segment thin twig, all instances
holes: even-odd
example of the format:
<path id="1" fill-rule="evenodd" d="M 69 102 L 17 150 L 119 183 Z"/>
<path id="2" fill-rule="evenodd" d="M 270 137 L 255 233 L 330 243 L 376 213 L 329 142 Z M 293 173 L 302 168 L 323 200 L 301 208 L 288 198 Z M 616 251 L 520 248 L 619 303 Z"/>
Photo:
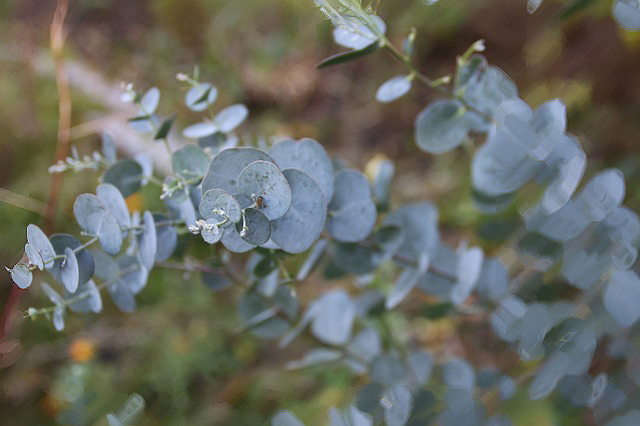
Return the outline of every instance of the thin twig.
<path id="1" fill-rule="evenodd" d="M 72 105 L 69 82 L 64 63 L 64 44 L 65 40 L 64 23 L 68 9 L 68 0 L 58 0 L 52 24 L 50 30 L 50 46 L 55 68 L 55 76 L 58 94 L 58 106 L 59 112 L 57 142 L 54 160 L 54 164 L 62 160 L 68 155 L 70 140 L 71 117 Z M 63 174 L 53 174 L 45 214 L 44 231 L 49 234 L 53 229 L 59 196 L 63 180 Z"/>

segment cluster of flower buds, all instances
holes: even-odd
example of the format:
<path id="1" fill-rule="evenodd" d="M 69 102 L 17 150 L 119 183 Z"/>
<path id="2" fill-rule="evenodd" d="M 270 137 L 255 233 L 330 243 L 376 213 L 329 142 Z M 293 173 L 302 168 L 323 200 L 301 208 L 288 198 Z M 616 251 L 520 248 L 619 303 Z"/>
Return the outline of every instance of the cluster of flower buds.
<path id="1" fill-rule="evenodd" d="M 212 232 L 215 234 L 219 234 L 219 226 L 214 223 L 209 223 L 206 221 L 201 219 L 196 221 L 195 225 L 189 225 L 189 231 L 194 234 L 198 234 L 202 232 Z"/>
<path id="2" fill-rule="evenodd" d="M 85 170 L 96 170 L 100 168 L 101 164 L 105 162 L 105 159 L 101 153 L 95 150 L 91 155 L 85 155 L 84 157 L 80 158 L 74 146 L 72 149 L 72 155 L 63 160 L 58 161 L 57 163 L 48 168 L 49 173 L 61 173 L 67 171 L 72 171 L 77 172 Z"/>

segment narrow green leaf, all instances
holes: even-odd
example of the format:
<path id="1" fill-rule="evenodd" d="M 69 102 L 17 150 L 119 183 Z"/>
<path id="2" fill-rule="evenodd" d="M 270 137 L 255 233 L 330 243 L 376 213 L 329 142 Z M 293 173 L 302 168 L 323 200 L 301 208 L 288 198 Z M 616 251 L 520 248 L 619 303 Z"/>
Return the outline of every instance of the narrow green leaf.
<path id="1" fill-rule="evenodd" d="M 564 10 L 557 18 L 561 20 L 565 20 L 584 9 L 585 9 L 595 2 L 595 0 L 576 0 L 573 4 Z"/>
<path id="2" fill-rule="evenodd" d="M 377 41 L 360 50 L 354 50 L 334 55 L 326 59 L 319 63 L 316 67 L 319 68 L 323 68 L 336 65 L 350 61 L 355 60 L 372 53 L 379 49 L 381 45 L 379 41 Z"/>
<path id="3" fill-rule="evenodd" d="M 158 130 L 154 136 L 154 140 L 160 140 L 165 139 L 168 135 L 171 129 L 176 117 L 176 113 L 174 115 L 168 118 L 164 119 L 161 125 Z"/>

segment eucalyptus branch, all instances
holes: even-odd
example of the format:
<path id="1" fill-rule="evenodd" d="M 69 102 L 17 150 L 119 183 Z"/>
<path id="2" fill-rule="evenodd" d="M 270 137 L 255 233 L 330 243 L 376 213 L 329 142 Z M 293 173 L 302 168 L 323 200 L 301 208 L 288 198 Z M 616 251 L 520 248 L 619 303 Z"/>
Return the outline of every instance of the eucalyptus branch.
<path id="1" fill-rule="evenodd" d="M 455 93 L 450 89 L 443 86 L 451 81 L 449 76 L 433 80 L 418 70 L 412 61 L 409 55 L 403 53 L 391 43 L 391 41 L 385 35 L 381 35 L 381 44 L 393 57 L 402 62 L 415 78 L 444 96 L 458 101 L 468 110 L 472 111 L 481 116 L 490 122 L 495 121 L 493 117 L 470 104 L 461 96 Z M 474 46 L 483 46 L 483 44 L 474 43 Z M 460 66 L 464 63 L 460 60 L 457 66 Z M 465 54 L 462 58 L 469 55 Z M 478 49 L 484 49 L 479 47 Z"/>

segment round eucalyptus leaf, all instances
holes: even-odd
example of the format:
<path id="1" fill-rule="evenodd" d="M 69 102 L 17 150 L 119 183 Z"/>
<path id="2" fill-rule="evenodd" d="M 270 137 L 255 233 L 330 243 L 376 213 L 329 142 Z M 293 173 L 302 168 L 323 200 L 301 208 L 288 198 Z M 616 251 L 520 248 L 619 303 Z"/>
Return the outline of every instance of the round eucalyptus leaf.
<path id="1" fill-rule="evenodd" d="M 115 413 L 108 413 L 106 417 L 109 426 L 124 426 L 124 424 L 118 417 Z"/>
<path id="2" fill-rule="evenodd" d="M 26 242 L 25 247 L 25 252 L 29 260 L 29 264 L 36 266 L 40 270 L 44 270 L 44 263 L 42 257 L 38 251 L 30 244 Z"/>
<path id="3" fill-rule="evenodd" d="M 399 385 L 386 389 L 380 400 L 380 404 L 384 409 L 384 414 L 386 425 L 391 426 L 405 426 L 411 414 L 413 406 L 413 396 L 406 386 Z"/>
<path id="4" fill-rule="evenodd" d="M 378 89 L 375 96 L 377 101 L 384 103 L 392 102 L 408 93 L 411 88 L 411 79 L 406 75 L 399 75 L 388 80 L 381 85 Z"/>
<path id="5" fill-rule="evenodd" d="M 24 289 L 30 286 L 32 282 L 33 278 L 33 274 L 28 267 L 22 264 L 17 264 L 12 268 L 4 267 L 10 274 L 13 281 L 19 288 Z"/>
<path id="6" fill-rule="evenodd" d="M 451 359 L 444 367 L 442 374 L 443 374 L 442 381 L 450 388 L 456 388 L 471 392 L 475 387 L 475 372 L 468 362 L 460 358 Z"/>
<path id="7" fill-rule="evenodd" d="M 187 127 L 182 131 L 183 136 L 187 138 L 197 139 L 206 137 L 214 134 L 219 131 L 219 127 L 215 123 L 208 121 L 194 124 Z"/>
<path id="8" fill-rule="evenodd" d="M 79 278 L 78 277 L 79 284 L 84 284 L 93 276 L 95 269 L 95 263 L 92 255 L 87 249 L 83 249 L 74 255 L 78 266 Z M 67 248 L 74 250 L 81 246 L 81 242 L 71 235 L 65 234 L 54 234 L 50 237 L 50 241 L 57 255 L 64 255 Z M 51 268 L 51 273 L 58 282 L 63 283 L 62 278 L 62 259 L 57 259 L 53 264 Z M 76 291 L 66 288 L 71 292 Z"/>
<path id="9" fill-rule="evenodd" d="M 147 211 L 143 214 L 143 232 L 138 238 L 138 256 L 143 266 L 147 269 L 152 269 L 155 261 L 157 246 L 157 236 L 154 218 L 151 212 Z"/>
<path id="10" fill-rule="evenodd" d="M 116 163 L 106 170 L 103 176 L 103 182 L 112 184 L 120 191 L 123 197 L 127 197 L 138 191 L 141 187 L 144 174 L 142 166 L 137 161 L 126 159 Z"/>
<path id="11" fill-rule="evenodd" d="M 392 161 L 388 160 L 383 160 L 378 163 L 376 168 L 374 182 L 373 180 L 372 188 L 373 194 L 378 204 L 382 204 L 384 205 L 388 204 L 392 181 L 395 171 L 395 167 Z"/>
<path id="12" fill-rule="evenodd" d="M 640 279 L 636 273 L 631 271 L 614 270 L 611 274 L 610 282 L 604 292 L 604 304 L 607 310 L 621 327 L 628 327 L 635 323 L 640 317 Z"/>
<path id="13" fill-rule="evenodd" d="M 194 204 L 190 198 L 188 197 L 181 201 L 174 201 L 171 197 L 167 197 L 163 200 L 166 207 L 171 218 L 176 219 L 180 219 L 187 225 L 195 223 L 197 219 L 196 210 Z"/>
<path id="14" fill-rule="evenodd" d="M 122 233 L 117 221 L 104 204 L 99 198 L 91 194 L 82 194 L 76 198 L 73 209 L 76 219 L 82 229 L 92 235 L 97 236 L 102 247 L 108 254 L 114 255 L 119 252 L 123 242 Z"/>
<path id="15" fill-rule="evenodd" d="M 358 50 L 365 48 L 377 40 L 376 34 L 364 24 L 356 18 L 351 18 L 347 17 L 346 20 L 350 21 L 350 26 L 337 26 L 333 32 L 333 36 L 336 43 L 340 45 L 351 49 Z M 381 18 L 372 15 L 371 18 L 374 22 L 378 31 L 384 34 L 386 30 L 386 26 L 384 22 Z"/>
<path id="16" fill-rule="evenodd" d="M 375 270 L 384 260 L 384 255 L 379 251 L 373 248 L 367 247 L 354 243 L 339 243 L 335 245 L 332 255 L 333 261 L 337 267 L 346 272 L 358 275 L 366 274 Z"/>
<path id="17" fill-rule="evenodd" d="M 206 110 L 208 106 L 214 103 L 217 97 L 218 92 L 216 87 L 213 86 L 209 83 L 199 83 L 190 88 L 185 95 L 185 104 L 190 109 L 197 112 Z"/>
<path id="18" fill-rule="evenodd" d="M 45 294 L 49 299 L 55 306 L 59 306 L 63 304 L 64 302 L 63 298 L 62 297 L 57 291 L 47 284 L 42 282 L 41 287 L 42 289 Z"/>
<path id="19" fill-rule="evenodd" d="M 148 184 L 148 180 L 153 174 L 153 162 L 151 156 L 147 153 L 142 152 L 133 156 L 133 160 L 139 164 L 142 168 L 142 175 L 143 177 L 141 181 L 142 186 Z"/>
<path id="20" fill-rule="evenodd" d="M 244 210 L 245 220 L 244 222 L 236 224 L 236 228 L 240 233 L 241 238 L 250 244 L 255 245 L 261 245 L 266 243 L 269 239 L 271 235 L 271 226 L 269 221 L 265 215 L 259 210 L 252 208 L 248 208 Z M 246 224 L 247 229 L 246 233 L 242 234 L 242 227 Z"/>
<path id="21" fill-rule="evenodd" d="M 230 226 L 224 229 L 221 240 L 222 243 L 229 251 L 237 253 L 243 253 L 251 250 L 256 247 L 256 246 L 249 243 L 240 237 L 239 231 L 236 228 L 236 226 Z M 237 195 L 233 197 L 239 200 Z"/>
<path id="22" fill-rule="evenodd" d="M 120 286 L 127 289 L 134 295 L 139 293 L 146 286 L 149 272 L 136 256 L 124 256 L 117 259 L 120 271 L 118 279 Z"/>
<path id="23" fill-rule="evenodd" d="M 616 416 L 605 424 L 605 426 L 634 426 L 640 423 L 640 410 L 636 409 L 628 411 L 626 414 Z M 627 0 L 631 2 L 636 0 Z M 625 1 L 621 0 L 619 1 Z M 640 26 L 640 24 L 637 25 Z"/>
<path id="24" fill-rule="evenodd" d="M 463 105 L 458 101 L 454 100 L 439 100 L 431 104 L 421 111 L 416 118 L 415 125 L 415 136 L 418 147 L 424 151 L 433 154 L 438 154 L 453 150 L 461 144 L 467 135 L 469 128 L 469 124 L 464 115 L 465 109 Z"/>
<path id="25" fill-rule="evenodd" d="M 305 426 L 291 411 L 287 410 L 280 410 L 271 420 L 271 426 Z"/>
<path id="26" fill-rule="evenodd" d="M 560 135 L 564 133 L 566 129 L 566 104 L 561 99 L 557 98 L 540 105 L 534 112 L 531 124 L 534 129 L 535 133 L 541 137 L 549 137 L 552 135 Z"/>
<path id="27" fill-rule="evenodd" d="M 234 104 L 220 111 L 215 117 L 213 121 L 219 130 L 224 133 L 227 133 L 233 130 L 241 124 L 246 118 L 249 112 L 246 106 L 242 104 Z"/>
<path id="28" fill-rule="evenodd" d="M 411 372 L 410 376 L 415 380 L 411 381 L 419 386 L 423 386 L 430 380 L 434 364 L 433 356 L 428 351 L 414 351 L 409 353 L 408 359 L 407 359 L 409 368 Z"/>
<path id="29" fill-rule="evenodd" d="M 207 171 L 209 163 L 209 157 L 198 145 L 188 144 L 173 152 L 171 160 L 174 173 L 188 180 L 191 179 L 201 179 Z"/>
<path id="30" fill-rule="evenodd" d="M 131 224 L 130 214 L 124 198 L 118 189 L 118 188 L 111 184 L 107 183 L 103 183 L 97 186 L 96 191 L 97 198 L 101 201 L 116 220 L 121 227 L 129 227 Z"/>
<path id="31" fill-rule="evenodd" d="M 362 360 L 368 363 L 378 356 L 382 351 L 382 342 L 378 331 L 373 327 L 367 327 L 359 332 L 352 340 L 347 347 L 347 352 L 352 355 L 356 356 L 358 360 Z"/>
<path id="32" fill-rule="evenodd" d="M 289 169 L 297 169 L 302 171 L 309 175 L 316 183 L 322 191 L 326 204 L 330 201 L 332 197 L 334 189 L 334 174 L 332 162 L 322 145 L 312 139 L 304 138 L 298 141 L 291 139 L 285 139 L 281 140 L 272 146 L 269 150 L 269 155 L 275 160 L 275 164 L 282 170 Z"/>
<path id="33" fill-rule="evenodd" d="M 212 273 L 201 273 L 200 276 L 202 283 L 210 290 L 217 292 L 222 291 L 230 287 L 232 283 L 230 279 L 226 276 L 222 274 Z"/>
<path id="34" fill-rule="evenodd" d="M 95 276 L 104 281 L 111 281 L 117 279 L 120 274 L 120 267 L 116 259 L 100 250 L 92 250 L 90 253 L 95 265 Z"/>
<path id="35" fill-rule="evenodd" d="M 327 212 L 325 199 L 320 188 L 312 178 L 304 172 L 296 169 L 287 169 L 282 172 L 291 189 L 292 199 L 290 207 L 286 214 L 271 223 L 271 239 L 283 250 L 290 253 L 301 253 L 307 250 L 320 236 L 324 227 Z"/>
<path id="36" fill-rule="evenodd" d="M 117 160 L 117 147 L 115 142 L 111 135 L 105 132 L 101 134 L 101 142 L 102 140 L 101 150 L 102 154 L 106 160 L 110 163 L 115 163 Z"/>
<path id="37" fill-rule="evenodd" d="M 254 293 L 250 293 L 244 295 L 240 300 L 238 307 L 238 313 L 244 322 L 248 322 L 268 311 L 270 307 L 267 302 Z M 263 339 L 273 339 L 281 336 L 288 331 L 290 327 L 289 322 L 276 316 L 272 316 L 266 320 L 250 328 L 252 334 Z"/>
<path id="38" fill-rule="evenodd" d="M 209 244 L 214 244 L 221 240 L 223 234 L 223 230 L 215 226 L 210 230 L 202 230 L 201 233 L 203 240 Z M 214 225 L 218 222 L 214 219 L 207 219 L 206 223 L 209 225 Z"/>
<path id="39" fill-rule="evenodd" d="M 371 233 L 375 224 L 377 214 L 375 205 L 371 198 L 371 187 L 366 177 L 360 171 L 349 169 L 339 171 L 335 176 L 333 197 L 329 205 L 329 218 L 327 222 L 327 228 L 330 233 L 337 241 L 346 242 L 355 242 L 363 240 Z"/>
<path id="40" fill-rule="evenodd" d="M 54 248 L 45 233 L 37 226 L 33 224 L 29 224 L 27 227 L 27 241 L 35 250 L 39 252 L 42 257 L 45 268 L 50 269 L 53 265 L 52 259 L 56 254 Z"/>
<path id="41" fill-rule="evenodd" d="M 230 195 L 225 193 L 220 195 L 216 200 L 214 204 L 214 209 L 219 209 L 225 212 L 228 218 L 231 222 L 236 223 L 240 222 L 242 218 L 242 211 L 239 202 L 234 197 Z"/>
<path id="42" fill-rule="evenodd" d="M 253 148 L 244 147 L 240 148 L 232 148 L 223 150 L 214 156 L 210 163 L 206 174 L 202 182 L 202 194 L 211 189 L 220 189 L 228 193 L 233 194 L 237 193 L 237 180 L 240 173 L 246 166 L 256 161 L 268 161 L 273 162 L 270 156 L 263 151 Z"/>
<path id="43" fill-rule="evenodd" d="M 538 400 L 547 396 L 553 392 L 557 386 L 559 382 L 565 375 L 563 369 L 559 368 L 551 363 L 547 363 L 534 378 L 530 386 L 528 394 L 531 400 Z"/>
<path id="44" fill-rule="evenodd" d="M 67 300 L 80 298 L 78 300 L 69 304 L 69 308 L 72 312 L 81 313 L 90 313 L 88 312 L 99 313 L 102 309 L 102 301 L 100 292 L 93 280 L 90 280 L 79 286 L 75 293 L 70 293 L 65 290 L 64 297 Z"/>
<path id="45" fill-rule="evenodd" d="M 407 377 L 407 372 L 404 364 L 398 355 L 385 353 L 375 359 L 371 367 L 371 381 L 382 385 L 389 386 L 406 383 Z"/>
<path id="46" fill-rule="evenodd" d="M 389 310 L 394 308 L 398 305 L 408 296 L 418 283 L 424 272 L 414 268 L 405 268 L 398 277 L 394 286 L 388 295 L 386 300 L 385 307 Z"/>
<path id="47" fill-rule="evenodd" d="M 359 388 L 355 401 L 355 406 L 362 412 L 375 416 L 379 413 L 381 414 L 381 408 L 379 404 L 380 396 L 384 390 L 384 387 L 378 384 L 369 383 Z"/>
<path id="48" fill-rule="evenodd" d="M 115 280 L 117 281 L 112 282 L 107 286 L 107 290 L 114 303 L 119 310 L 123 312 L 128 313 L 134 312 L 137 306 L 136 301 L 134 295 L 124 282 L 120 280 Z"/>
<path id="49" fill-rule="evenodd" d="M 480 80 L 472 84 L 468 84 L 463 95 L 464 99 L 473 106 L 489 116 L 494 116 L 502 103 L 508 100 L 517 99 L 518 95 L 518 90 L 516 84 L 500 69 L 493 66 L 489 66 L 482 69 L 480 73 Z"/>
<path id="50" fill-rule="evenodd" d="M 484 261 L 477 285 L 477 293 L 491 300 L 495 301 L 507 291 L 509 279 L 507 269 L 503 262 L 497 258 L 489 258 Z"/>
<path id="51" fill-rule="evenodd" d="M 242 218 L 240 203 L 230 195 L 220 189 L 210 189 L 201 196 L 199 209 L 201 217 L 206 220 L 213 219 L 213 223 L 221 222 L 226 218 L 223 216 L 212 212 L 217 209 L 223 210 L 229 218 L 230 221 L 221 226 L 224 228 L 230 227 L 232 223 L 238 223 Z M 245 207 L 251 205 L 250 199 L 249 202 Z"/>
<path id="52" fill-rule="evenodd" d="M 274 220 L 283 216 L 290 209 L 292 196 L 291 189 L 285 177 L 279 169 L 273 163 L 265 161 L 255 161 L 244 168 L 238 177 L 237 184 L 238 192 L 246 196 L 256 199 L 261 199 L 262 201 L 258 207 L 263 214 L 270 220 Z"/>
<path id="53" fill-rule="evenodd" d="M 504 375 L 497 383 L 498 390 L 498 394 L 499 398 L 503 401 L 509 400 L 515 394 L 517 390 L 515 381 L 509 376 Z"/>
<path id="54" fill-rule="evenodd" d="M 618 24 L 619 26 L 628 31 L 636 31 L 640 30 L 640 3 L 636 0 L 615 0 L 612 4 L 612 14 L 614 19 Z"/>
<path id="55" fill-rule="evenodd" d="M 153 87 L 147 91 L 142 97 L 140 101 L 140 105 L 143 114 L 148 115 L 153 114 L 156 110 L 159 104 L 160 96 L 160 92 L 157 87 Z"/>
<path id="56" fill-rule="evenodd" d="M 372 426 L 374 425 L 373 421 L 369 415 L 359 410 L 355 406 L 351 406 L 349 409 L 348 415 L 351 421 L 351 425 L 356 426 Z M 344 416 L 347 416 L 346 412 Z"/>
<path id="57" fill-rule="evenodd" d="M 470 56 L 466 62 L 462 66 L 458 66 L 454 82 L 456 93 L 463 92 L 469 87 L 473 85 L 478 84 L 482 76 L 482 74 L 488 65 L 486 58 L 483 55 L 475 54 Z"/>
<path id="58" fill-rule="evenodd" d="M 550 309 L 554 306 L 548 307 L 542 304 L 531 304 L 528 308 L 523 320 L 522 328 L 520 332 L 521 340 L 518 349 L 519 355 L 522 360 L 529 361 L 541 358 L 544 354 L 544 348 L 542 345 L 547 332 L 556 324 L 562 320 L 562 316 L 555 313 Z"/>
<path id="59" fill-rule="evenodd" d="M 161 226 L 162 223 L 170 220 L 168 216 L 160 213 L 153 213 L 153 218 L 156 225 L 156 233 L 157 235 L 156 240 L 157 246 L 156 244 L 155 262 L 164 262 L 172 256 L 176 248 L 178 235 L 174 226 Z"/>
<path id="60" fill-rule="evenodd" d="M 77 290 L 79 283 L 79 268 L 78 261 L 74 252 L 71 248 L 67 247 L 64 250 L 64 254 L 66 258 L 61 260 L 59 271 L 58 270 L 60 281 L 64 286 L 66 290 L 72 293 Z"/>
<path id="61" fill-rule="evenodd" d="M 336 265 L 344 271 L 359 275 L 368 273 L 372 271 L 384 262 L 392 258 L 399 248 L 404 239 L 404 233 L 397 225 L 383 225 L 373 234 L 373 247 L 368 247 L 353 243 L 336 243 L 333 255 L 333 259 Z"/>
<path id="62" fill-rule="evenodd" d="M 484 253 L 482 249 L 478 247 L 470 247 L 472 248 L 462 250 L 458 258 L 457 281 L 451 291 L 450 299 L 453 304 L 458 305 L 462 304 L 470 295 L 472 291 L 476 286 L 482 270 L 484 257 Z"/>
<path id="63" fill-rule="evenodd" d="M 211 189 L 202 194 L 199 206 L 199 212 L 204 220 L 213 219 L 222 220 L 222 216 L 218 215 L 212 212 L 217 208 L 216 202 L 219 196 L 227 193 L 223 190 L 217 189 Z"/>
<path id="64" fill-rule="evenodd" d="M 401 207 L 387 216 L 383 222 L 386 225 L 394 225 L 400 227 L 403 231 L 405 237 L 399 251 L 402 254 L 416 260 L 424 253 L 434 255 L 440 242 L 438 226 L 438 212 L 436 207 L 431 203 L 425 203 L 408 204 Z"/>
<path id="65" fill-rule="evenodd" d="M 601 221 L 613 213 L 616 208 L 620 206 L 625 197 L 625 186 L 624 175 L 619 169 L 608 169 L 598 173 L 590 179 L 579 195 L 576 201 L 581 210 L 588 210 L 589 217 L 597 221 Z"/>
<path id="66" fill-rule="evenodd" d="M 52 315 L 52 321 L 55 329 L 60 332 L 64 329 L 65 323 L 64 324 L 65 310 L 61 307 L 57 307 L 54 311 Z"/>
<path id="67" fill-rule="evenodd" d="M 317 305 L 317 309 L 316 314 L 311 324 L 311 330 L 314 336 L 324 343 L 335 345 L 341 345 L 345 344 L 349 341 L 356 314 L 356 310 L 355 305 L 348 294 L 343 290 L 334 290 L 324 294 L 316 301 Z"/>

